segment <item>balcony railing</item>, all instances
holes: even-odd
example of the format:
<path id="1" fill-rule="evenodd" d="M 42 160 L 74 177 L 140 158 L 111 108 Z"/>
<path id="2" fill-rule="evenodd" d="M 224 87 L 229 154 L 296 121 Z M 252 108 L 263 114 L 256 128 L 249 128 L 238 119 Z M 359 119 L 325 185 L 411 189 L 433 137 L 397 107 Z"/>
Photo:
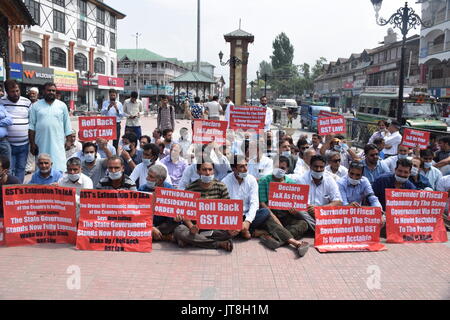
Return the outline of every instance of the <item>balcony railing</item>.
<path id="1" fill-rule="evenodd" d="M 450 41 L 448 41 L 448 42 L 429 46 L 430 47 L 425 47 L 421 48 L 420 54 L 420 58 L 426 58 L 427 56 L 440 53 L 450 51 Z"/>
<path id="2" fill-rule="evenodd" d="M 450 78 L 441 78 L 439 79 L 429 79 L 428 82 L 428 87 L 445 87 L 450 86 Z"/>

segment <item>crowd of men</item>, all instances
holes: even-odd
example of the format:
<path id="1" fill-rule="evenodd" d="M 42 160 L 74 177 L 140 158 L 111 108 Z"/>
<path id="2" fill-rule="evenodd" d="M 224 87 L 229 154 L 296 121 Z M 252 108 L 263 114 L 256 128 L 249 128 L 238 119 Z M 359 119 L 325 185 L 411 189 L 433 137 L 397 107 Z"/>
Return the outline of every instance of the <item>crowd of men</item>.
<path id="1" fill-rule="evenodd" d="M 315 228 L 314 208 L 320 206 L 375 206 L 386 210 L 385 189 L 414 189 L 450 192 L 450 135 L 437 138 L 426 150 L 412 149 L 401 145 L 400 124 L 394 121 L 388 124 L 381 120 L 378 124 L 378 129 L 369 140 L 363 151 L 350 147 L 342 135 L 320 136 L 314 133 L 310 141 L 307 135 L 301 135 L 296 143 L 288 134 L 271 129 L 273 114 L 266 97 L 260 98 L 260 106 L 267 109 L 265 127 L 260 133 L 228 131 L 226 144 L 222 146 L 215 143 L 200 145 L 192 145 L 188 127 L 178 131 L 179 139 L 174 139 L 175 123 L 175 109 L 163 95 L 157 114 L 157 128 L 142 128 L 143 105 L 134 91 L 122 105 L 117 98 L 117 92 L 110 90 L 108 100 L 103 103 L 101 114 L 117 118 L 117 139 L 113 141 L 102 139 L 81 144 L 77 139 L 77 132 L 72 129 L 67 105 L 56 98 L 56 87 L 52 82 L 45 85 L 40 100 L 35 90 L 31 90 L 28 99 L 22 96 L 17 82 L 9 80 L 5 82 L 5 95 L 0 100 L 0 185 L 23 184 L 28 159 L 37 164 L 29 184 L 54 185 L 76 188 L 78 193 L 83 189 L 127 190 L 153 193 L 156 187 L 172 188 L 198 192 L 204 199 L 243 199 L 243 228 L 237 231 L 217 230 L 199 230 L 194 221 L 179 216 L 175 218 L 154 216 L 153 240 L 158 241 L 171 241 L 182 247 L 189 245 L 203 248 L 233 250 L 233 238 L 238 236 L 244 239 L 260 238 L 262 244 L 274 250 L 284 245 L 291 246 L 301 257 L 306 254 L 309 244 L 301 239 L 307 234 L 314 234 Z M 269 186 L 271 182 L 309 185 L 308 210 L 274 210 L 269 207 Z M 222 114 L 228 122 L 233 103 L 228 96 L 224 108 L 214 96 L 212 101 L 201 105 L 197 97 L 193 105 L 187 105 L 185 111 L 187 119 L 219 119 Z M 121 122 L 126 117 L 126 129 L 122 133 Z"/>

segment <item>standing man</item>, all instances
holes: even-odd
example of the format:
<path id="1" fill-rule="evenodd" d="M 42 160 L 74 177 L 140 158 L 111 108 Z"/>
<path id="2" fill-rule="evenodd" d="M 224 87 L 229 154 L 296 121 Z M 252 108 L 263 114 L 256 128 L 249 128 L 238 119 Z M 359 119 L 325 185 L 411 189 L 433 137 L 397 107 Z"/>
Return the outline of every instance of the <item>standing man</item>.
<path id="1" fill-rule="evenodd" d="M 192 130 L 193 128 L 195 119 L 203 119 L 204 117 L 204 108 L 201 104 L 200 106 L 200 99 L 199 97 L 195 97 L 194 99 L 194 103 L 191 108 L 190 106 L 189 114 L 192 125 Z"/>
<path id="2" fill-rule="evenodd" d="M 208 115 L 208 119 L 211 120 L 220 120 L 220 114 L 223 114 L 223 110 L 219 102 L 218 101 L 218 96 L 214 96 L 212 100 L 206 104 L 206 112 Z"/>
<path id="3" fill-rule="evenodd" d="M 388 157 L 397 155 L 397 150 L 402 140 L 402 137 L 399 131 L 401 127 L 400 123 L 398 121 L 394 120 L 390 123 L 390 124 L 388 128 L 390 135 L 385 137 L 384 139 L 385 143 L 385 149 L 383 149 L 384 155 L 385 153 L 385 158 L 389 158 Z"/>
<path id="4" fill-rule="evenodd" d="M 124 107 L 123 112 L 127 118 L 125 131 L 129 131 L 134 132 L 139 140 L 142 135 L 141 127 L 140 122 L 140 118 L 143 114 L 143 105 L 142 101 L 138 99 L 138 92 L 132 91 L 130 99 L 125 100 L 123 107 Z"/>
<path id="5" fill-rule="evenodd" d="M 101 114 L 107 116 L 112 116 L 116 117 L 117 129 L 116 138 L 113 142 L 113 146 L 118 150 L 118 143 L 120 138 L 121 132 L 121 120 L 125 115 L 123 110 L 123 106 L 120 101 L 116 101 L 117 97 L 117 91 L 113 89 L 109 89 L 109 100 L 104 102 L 102 107 Z"/>
<path id="6" fill-rule="evenodd" d="M 260 107 L 262 107 L 266 108 L 266 113 L 265 126 L 264 131 L 266 132 L 270 131 L 271 125 L 273 121 L 273 110 L 266 104 L 268 104 L 268 100 L 266 96 L 262 96 L 260 99 Z"/>
<path id="7" fill-rule="evenodd" d="M 174 130 L 175 128 L 175 110 L 173 106 L 169 105 L 168 99 L 166 96 L 162 96 L 161 99 L 161 105 L 158 109 L 157 122 L 157 128 L 161 130 L 161 132 L 165 130 L 166 129 L 170 129 Z"/>
<path id="8" fill-rule="evenodd" d="M 30 150 L 32 154 L 37 155 L 40 153 L 46 153 L 50 155 L 53 160 L 54 168 L 60 171 L 64 171 L 66 167 L 65 146 L 66 137 L 72 134 L 71 124 L 67 106 L 64 102 L 56 99 L 56 85 L 53 83 L 46 83 L 44 86 L 44 99 L 37 101 L 31 109 L 30 114 L 29 134 L 30 146 Z"/>
<path id="9" fill-rule="evenodd" d="M 226 104 L 227 104 L 225 112 L 225 121 L 229 122 L 228 123 L 228 130 L 230 127 L 230 116 L 231 106 L 234 106 L 234 103 L 232 101 L 230 96 L 227 96 L 225 100 Z"/>
<path id="10" fill-rule="evenodd" d="M 27 174 L 30 173 L 34 170 L 35 164 L 35 157 L 29 150 L 27 159 L 26 168 L 25 170 Z M 31 102 L 31 104 L 34 104 L 38 99 L 39 93 L 39 89 L 35 87 L 33 87 L 29 90 L 28 94 L 28 98 Z M 28 144 L 29 146 L 31 145 L 29 144 Z"/>
<path id="11" fill-rule="evenodd" d="M 38 101 L 39 93 L 39 89 L 35 87 L 33 87 L 29 90 L 28 95 L 28 97 L 31 102 L 32 103 L 36 103 L 34 102 Z"/>
<path id="12" fill-rule="evenodd" d="M 23 183 L 29 148 L 28 129 L 29 131 L 29 116 L 31 104 L 30 100 L 22 96 L 21 98 L 19 84 L 14 80 L 7 80 L 5 83 L 5 88 L 7 95 L 0 100 L 0 103 L 5 109 L 12 119 L 12 126 L 7 127 L 9 144 L 11 149 L 11 171 L 12 175 L 18 178 L 21 184 Z"/>

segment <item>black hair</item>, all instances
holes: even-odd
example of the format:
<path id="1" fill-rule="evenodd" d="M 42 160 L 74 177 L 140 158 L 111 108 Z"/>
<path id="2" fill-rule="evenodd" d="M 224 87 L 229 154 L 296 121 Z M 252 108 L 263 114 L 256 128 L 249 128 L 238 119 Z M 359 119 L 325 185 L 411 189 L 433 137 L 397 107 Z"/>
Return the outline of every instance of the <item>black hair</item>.
<path id="1" fill-rule="evenodd" d="M 438 138 L 438 142 L 446 143 L 450 145 L 450 136 L 442 136 Z"/>
<path id="2" fill-rule="evenodd" d="M 412 169 L 413 164 L 411 163 L 413 162 L 407 159 L 399 159 L 396 164 L 395 170 L 396 169 L 400 166 L 405 167 L 409 167 L 409 169 Z"/>
<path id="3" fill-rule="evenodd" d="M 118 92 L 114 89 L 109 89 L 109 94 L 114 93 L 118 94 L 116 93 Z"/>
<path id="4" fill-rule="evenodd" d="M 0 162 L 3 170 L 4 169 L 10 169 L 10 161 L 9 157 L 2 155 L 0 155 Z"/>
<path id="5" fill-rule="evenodd" d="M 138 97 L 138 93 L 135 91 L 131 92 L 131 93 L 130 97 L 133 98 L 137 99 Z"/>
<path id="6" fill-rule="evenodd" d="M 107 159 L 107 163 L 111 161 L 115 161 L 118 160 L 120 161 L 122 166 L 124 166 L 124 159 L 123 161 L 122 157 L 115 155 L 113 155 Z"/>
<path id="7" fill-rule="evenodd" d="M 47 90 L 48 87 L 53 87 L 53 85 L 56 89 L 56 84 L 52 82 L 48 82 L 44 84 L 43 89 L 46 90 Z"/>
<path id="8" fill-rule="evenodd" d="M 301 148 L 301 146 L 303 146 L 307 144 L 308 145 L 309 145 L 308 141 L 306 139 L 302 138 L 303 139 L 299 139 L 297 143 L 297 146 L 300 150 Z"/>
<path id="9" fill-rule="evenodd" d="M 366 155 L 372 150 L 378 150 L 377 146 L 374 144 L 367 144 L 364 148 L 364 154 Z"/>
<path id="10" fill-rule="evenodd" d="M 421 150 L 420 153 L 420 157 L 422 158 L 431 156 L 434 157 L 434 155 L 432 151 L 433 150 L 427 149 L 423 149 L 425 150 Z"/>
<path id="11" fill-rule="evenodd" d="M 278 159 L 278 162 L 279 164 L 283 162 L 283 163 L 287 163 L 289 168 L 290 166 L 290 160 L 289 158 L 284 156 L 280 156 Z"/>
<path id="12" fill-rule="evenodd" d="M 19 86 L 18 82 L 16 80 L 12 79 L 9 79 L 4 82 L 4 87 L 6 92 L 11 89 L 16 88 L 14 87 Z"/>
<path id="13" fill-rule="evenodd" d="M 82 150 L 84 154 L 84 150 L 89 147 L 94 147 L 95 149 L 96 154 L 98 150 L 98 146 L 95 143 L 91 142 L 85 142 L 82 146 Z"/>
<path id="14" fill-rule="evenodd" d="M 195 103 L 199 103 L 200 101 L 200 97 L 195 97 L 194 100 Z"/>
<path id="15" fill-rule="evenodd" d="M 197 163 L 197 171 L 200 171 L 201 167 L 201 165 L 205 163 L 209 163 L 212 164 L 213 169 L 215 169 L 215 167 L 214 162 L 210 159 L 206 158 L 205 157 L 201 163 Z"/>
<path id="16" fill-rule="evenodd" d="M 323 156 L 321 155 L 315 155 L 311 157 L 310 161 L 310 165 L 311 167 L 313 163 L 317 161 L 322 161 L 325 165 L 326 163 L 326 162 Z"/>
<path id="17" fill-rule="evenodd" d="M 137 135 L 135 133 L 131 132 L 129 132 L 125 133 L 122 137 L 122 139 L 126 139 L 130 141 L 130 143 L 134 143 L 136 147 L 137 145 L 137 140 L 138 142 Z"/>
<path id="18" fill-rule="evenodd" d="M 245 157 L 244 156 L 235 154 L 233 157 L 233 161 L 230 165 L 232 169 L 236 168 L 239 163 L 244 160 L 247 162 Z"/>
<path id="19" fill-rule="evenodd" d="M 175 130 L 171 129 L 164 129 L 162 133 L 163 138 L 165 136 L 170 132 L 174 133 L 172 132 Z"/>
<path id="20" fill-rule="evenodd" d="M 378 145 L 382 143 L 384 143 L 384 138 L 377 138 L 373 140 L 373 144 Z"/>
<path id="21" fill-rule="evenodd" d="M 140 140 L 141 142 L 142 138 L 148 139 L 147 140 L 149 144 L 151 142 L 151 138 L 149 136 L 145 135 L 144 135 L 142 136 L 141 136 L 139 140 Z"/>

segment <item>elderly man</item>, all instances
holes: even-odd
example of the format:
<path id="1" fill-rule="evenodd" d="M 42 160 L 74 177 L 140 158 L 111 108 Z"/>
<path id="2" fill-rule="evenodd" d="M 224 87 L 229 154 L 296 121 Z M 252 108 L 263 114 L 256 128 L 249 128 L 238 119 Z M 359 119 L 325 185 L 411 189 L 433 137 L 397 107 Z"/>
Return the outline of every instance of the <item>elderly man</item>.
<path id="1" fill-rule="evenodd" d="M 186 246 L 187 244 L 207 249 L 223 249 L 229 252 L 233 251 L 233 246 L 232 237 L 239 233 L 235 231 L 219 230 L 200 230 L 190 219 L 183 219 L 184 224 L 177 227 L 174 232 L 174 236 L 180 247 Z M 214 164 L 209 160 L 205 160 L 202 164 L 197 164 L 198 173 L 201 178 L 189 185 L 186 189 L 187 191 L 200 192 L 203 199 L 230 199 L 228 191 L 225 184 L 214 179 Z"/>
<path id="2" fill-rule="evenodd" d="M 31 102 L 32 103 L 36 103 L 34 102 L 38 101 L 39 95 L 39 89 L 35 87 L 33 87 L 29 90 L 28 95 L 28 97 Z"/>
<path id="3" fill-rule="evenodd" d="M 139 140 L 142 134 L 140 122 L 140 117 L 144 114 L 143 105 L 142 101 L 138 99 L 138 92 L 132 91 L 130 99 L 125 100 L 123 107 L 123 111 L 126 117 L 127 117 L 126 124 L 125 132 L 130 131 L 136 134 L 136 135 Z"/>
<path id="4" fill-rule="evenodd" d="M 96 185 L 96 189 L 111 190 L 124 190 L 137 191 L 135 183 L 124 173 L 125 169 L 123 159 L 117 156 L 113 156 L 107 159 L 107 165 L 108 175 L 99 181 L 100 182 Z"/>
<path id="5" fill-rule="evenodd" d="M 178 144 L 172 144 L 169 155 L 162 159 L 161 162 L 168 170 L 169 175 L 171 180 L 174 187 L 177 188 L 182 177 L 185 169 L 189 166 L 185 159 L 181 157 L 181 146 Z"/>
<path id="6" fill-rule="evenodd" d="M 123 106 L 121 102 L 117 100 L 117 91 L 114 89 L 109 89 L 109 100 L 104 101 L 101 112 L 102 115 L 108 116 L 112 116 L 116 118 L 117 139 L 112 142 L 116 150 L 118 149 L 118 145 L 119 139 L 121 132 L 121 120 L 125 115 L 123 110 Z"/>
<path id="7" fill-rule="evenodd" d="M 341 178 L 346 176 L 348 172 L 347 168 L 341 165 L 341 155 L 339 152 L 333 151 L 329 153 L 328 152 L 327 160 L 328 164 L 325 168 L 326 172 L 330 173 L 335 179 L 336 181 L 340 179 Z"/>
<path id="8" fill-rule="evenodd" d="M 44 99 L 34 103 L 30 111 L 29 137 L 30 143 L 30 150 L 32 154 L 36 155 L 40 153 L 45 153 L 50 155 L 53 160 L 55 169 L 61 171 L 65 170 L 66 161 L 64 144 L 67 136 L 71 135 L 72 131 L 70 119 L 67 107 L 65 103 L 56 99 L 56 85 L 53 83 L 47 83 L 44 87 Z"/>
<path id="9" fill-rule="evenodd" d="M 69 159 L 82 150 L 82 144 L 78 141 L 77 140 L 76 132 L 73 128 L 72 131 L 70 135 L 66 137 L 65 147 L 66 153 L 66 158 Z"/>
<path id="10" fill-rule="evenodd" d="M 48 185 L 52 184 L 57 183 L 62 176 L 62 171 L 58 170 L 54 168 L 51 156 L 43 153 L 38 155 L 37 160 L 37 164 L 38 170 L 33 174 L 29 184 Z"/>

